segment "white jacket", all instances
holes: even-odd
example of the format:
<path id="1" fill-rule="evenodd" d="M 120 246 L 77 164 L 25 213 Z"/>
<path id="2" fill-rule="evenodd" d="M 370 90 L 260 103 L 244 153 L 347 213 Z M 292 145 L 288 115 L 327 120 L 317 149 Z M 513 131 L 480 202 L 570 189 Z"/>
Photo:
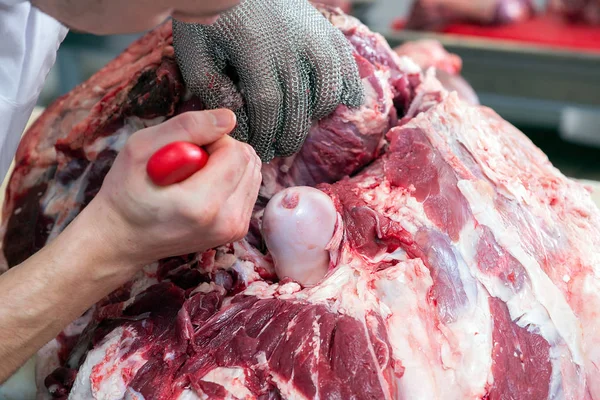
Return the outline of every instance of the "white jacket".
<path id="1" fill-rule="evenodd" d="M 36 103 L 46 78 L 56 59 L 56 53 L 68 30 L 63 25 L 34 7 L 27 0 L 0 0 L 0 182 L 4 179 L 15 153 L 23 131 Z"/>

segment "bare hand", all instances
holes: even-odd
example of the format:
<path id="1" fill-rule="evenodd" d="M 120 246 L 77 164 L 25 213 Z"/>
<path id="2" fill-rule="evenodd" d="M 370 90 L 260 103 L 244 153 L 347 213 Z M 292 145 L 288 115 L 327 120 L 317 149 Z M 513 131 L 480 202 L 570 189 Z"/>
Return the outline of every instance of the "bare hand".
<path id="1" fill-rule="evenodd" d="M 134 134 L 117 157 L 98 194 L 83 213 L 93 217 L 99 235 L 120 260 L 128 260 L 135 265 L 141 265 L 165 257 L 201 251 L 240 239 L 247 233 L 250 218 L 261 181 L 261 162 L 249 145 L 237 141 L 226 135 L 235 127 L 235 116 L 229 109 L 200 112 L 189 112 L 176 117 L 156 127 L 148 128 Z M 204 147 L 210 155 L 205 167 L 183 182 L 165 187 L 155 186 L 146 174 L 146 165 L 149 158 L 156 150 L 173 141 L 188 141 Z"/>

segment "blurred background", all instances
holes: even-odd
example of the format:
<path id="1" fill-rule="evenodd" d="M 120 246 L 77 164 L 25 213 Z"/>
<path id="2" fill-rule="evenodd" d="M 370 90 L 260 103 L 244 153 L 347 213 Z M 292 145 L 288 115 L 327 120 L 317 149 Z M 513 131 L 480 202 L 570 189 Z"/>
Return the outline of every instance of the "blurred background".
<path id="1" fill-rule="evenodd" d="M 463 60 L 461 75 L 473 88 L 482 104 L 489 106 L 528 135 L 567 176 L 600 181 L 600 0 L 584 0 L 576 2 L 565 0 L 442 0 L 321 0 L 343 7 L 374 30 L 384 35 L 393 47 L 424 38 L 437 40 L 451 53 L 458 55 Z M 57 97 L 67 92 L 90 76 L 123 50 L 140 35 L 101 37 L 70 32 L 59 51 L 57 60 L 40 98 L 39 105 L 45 107 Z M 579 9 L 568 8 L 577 2 Z"/>

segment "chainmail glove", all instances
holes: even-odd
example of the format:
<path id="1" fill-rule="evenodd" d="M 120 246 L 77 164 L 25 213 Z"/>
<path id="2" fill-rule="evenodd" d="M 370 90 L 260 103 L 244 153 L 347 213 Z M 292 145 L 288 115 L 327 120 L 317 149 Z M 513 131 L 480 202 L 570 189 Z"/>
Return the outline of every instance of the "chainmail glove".
<path id="1" fill-rule="evenodd" d="M 350 45 L 342 34 L 306 0 L 245 0 L 242 4 L 221 15 L 218 21 L 211 25 L 188 24 L 173 20 L 173 39 L 177 60 L 188 88 L 203 101 L 209 109 L 225 107 L 235 111 L 239 122 L 232 136 L 251 145 L 265 163 L 276 157 L 284 157 L 296 153 L 301 147 L 308 133 L 312 121 L 330 115 L 340 103 L 350 107 L 359 107 L 364 100 L 363 88 Z"/>

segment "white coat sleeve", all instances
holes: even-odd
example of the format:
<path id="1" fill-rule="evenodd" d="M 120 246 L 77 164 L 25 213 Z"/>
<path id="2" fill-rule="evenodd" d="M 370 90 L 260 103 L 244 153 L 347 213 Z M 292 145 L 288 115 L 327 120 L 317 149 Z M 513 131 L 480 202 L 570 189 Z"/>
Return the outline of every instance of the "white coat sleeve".
<path id="1" fill-rule="evenodd" d="M 23 131 L 36 103 L 46 78 L 56 59 L 56 53 L 60 44 L 67 34 L 67 28 L 52 18 L 31 5 L 28 1 L 18 0 L 0 0 L 0 183 L 4 178 L 12 161 Z"/>

